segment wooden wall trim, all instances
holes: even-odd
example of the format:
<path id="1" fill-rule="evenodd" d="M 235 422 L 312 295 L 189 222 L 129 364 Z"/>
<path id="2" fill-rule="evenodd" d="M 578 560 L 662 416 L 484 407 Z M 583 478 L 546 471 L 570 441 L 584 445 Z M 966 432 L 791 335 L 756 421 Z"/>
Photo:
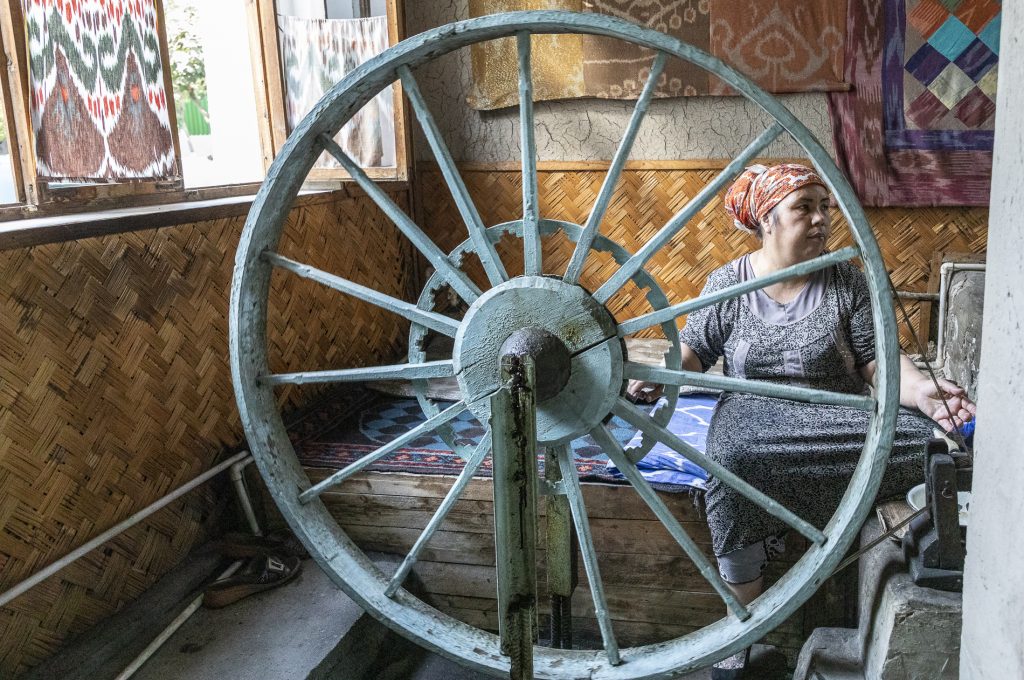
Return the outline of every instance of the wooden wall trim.
<path id="1" fill-rule="evenodd" d="M 122 208 L 113 207 L 103 210 L 71 214 L 42 216 L 0 223 L 0 251 L 101 236 L 140 231 L 188 223 L 247 215 L 255 196 L 252 192 L 244 195 Z M 315 205 L 346 199 L 365 196 L 364 192 L 353 183 L 345 182 L 340 188 L 329 191 L 311 191 L 300 194 L 292 205 L 296 208 Z M 408 182 L 395 181 L 382 184 L 388 193 L 403 193 L 409 190 Z"/>
<path id="2" fill-rule="evenodd" d="M 637 171 L 652 170 L 674 171 L 679 170 L 722 170 L 734 159 L 724 158 L 720 159 L 633 160 L 627 161 L 624 169 Z M 538 161 L 537 168 L 539 172 L 601 171 L 610 168 L 610 161 Z M 517 160 L 507 162 L 457 162 L 457 167 L 464 172 L 521 172 L 521 165 Z M 751 163 L 777 164 L 782 163 L 811 163 L 807 158 L 772 158 L 770 159 L 754 159 Z M 417 162 L 419 170 L 428 171 L 437 170 L 437 161 L 430 160 L 422 160 Z"/>

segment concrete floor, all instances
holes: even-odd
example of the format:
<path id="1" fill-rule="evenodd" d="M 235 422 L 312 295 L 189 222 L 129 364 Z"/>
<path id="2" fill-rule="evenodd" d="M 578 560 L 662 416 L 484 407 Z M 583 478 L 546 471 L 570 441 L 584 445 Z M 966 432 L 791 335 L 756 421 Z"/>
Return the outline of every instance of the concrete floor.
<path id="1" fill-rule="evenodd" d="M 363 613 L 356 604 L 333 585 L 315 563 L 305 560 L 300 575 L 285 586 L 252 596 L 219 610 L 200 608 L 133 677 L 139 680 L 169 680 L 173 678 L 188 678 L 192 680 L 228 680 L 248 678 L 306 678 L 335 647 Z"/>
<path id="2" fill-rule="evenodd" d="M 313 561 L 305 560 L 301 574 L 288 585 L 249 597 L 220 610 L 199 609 L 134 675 L 133 680 L 249 680 L 253 678 L 276 680 L 473 680 L 486 677 L 421 649 L 376 622 L 335 586 Z M 62 668 L 40 669 L 40 678 L 60 677 L 69 680 L 115 677 L 137 652 L 125 648 L 128 631 L 138 627 L 133 621 L 112 622 L 108 629 L 82 641 L 73 652 L 56 661 Z M 166 621 L 180 611 L 189 598 L 178 598 L 180 603 L 162 612 Z M 706 670 L 684 676 L 688 680 L 707 680 L 711 674 Z M 789 679 L 788 674 L 759 673 L 760 680 Z M 135 645 L 140 649 L 164 624 L 160 623 Z M 96 659 L 105 644 L 108 657 L 112 647 L 121 658 Z M 147 604 L 141 600 L 137 603 L 144 615 Z M 119 632 L 122 637 L 121 649 L 116 649 Z M 398 565 L 381 565 L 387 572 Z"/>

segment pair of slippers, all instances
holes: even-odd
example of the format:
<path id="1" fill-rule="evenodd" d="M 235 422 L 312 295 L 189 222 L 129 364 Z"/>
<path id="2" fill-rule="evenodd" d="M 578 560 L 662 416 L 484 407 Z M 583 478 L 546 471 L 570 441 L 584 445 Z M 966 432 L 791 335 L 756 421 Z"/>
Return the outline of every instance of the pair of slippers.
<path id="1" fill-rule="evenodd" d="M 213 582 L 204 592 L 203 606 L 209 608 L 222 608 L 253 594 L 281 586 L 297 577 L 301 569 L 301 559 L 308 556 L 304 548 L 293 535 L 287 532 L 276 532 L 263 537 L 237 533 L 229 533 L 215 543 L 215 547 L 227 557 L 246 560 L 245 564 L 234 574 Z"/>

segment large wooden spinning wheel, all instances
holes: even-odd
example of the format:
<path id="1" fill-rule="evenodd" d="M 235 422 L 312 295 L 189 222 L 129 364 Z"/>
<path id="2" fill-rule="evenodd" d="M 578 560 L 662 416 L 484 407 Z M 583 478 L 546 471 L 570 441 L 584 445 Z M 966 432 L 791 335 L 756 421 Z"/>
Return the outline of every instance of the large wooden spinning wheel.
<path id="1" fill-rule="evenodd" d="M 358 68 L 330 91 L 294 131 L 273 164 L 249 214 L 237 253 L 231 300 L 230 353 L 236 395 L 251 450 L 279 508 L 319 564 L 344 591 L 383 622 L 418 643 L 473 668 L 493 674 L 507 674 L 511 665 L 496 636 L 451 618 L 414 597 L 401 586 L 416 557 L 492 447 L 492 429 L 476 448 L 453 447 L 468 461 L 463 472 L 395 575 L 382 573 L 343 532 L 329 514 L 319 495 L 402 445 L 435 430 L 448 437 L 446 423 L 467 410 L 488 425 L 494 396 L 503 382 L 498 360 L 510 335 L 526 331 L 537 366 L 535 446 L 553 450 L 564 478 L 554 491 L 567 499 L 603 638 L 604 650 L 570 650 L 533 646 L 533 673 L 540 678 L 654 678 L 705 667 L 759 639 L 798 608 L 831 573 L 853 540 L 875 497 L 891 446 L 898 403 L 898 349 L 886 274 L 876 242 L 851 188 L 813 135 L 780 103 L 714 57 L 671 37 L 603 15 L 540 11 L 493 15 L 452 24 L 409 38 Z M 677 338 L 676 318 L 721 300 L 854 257 L 862 258 L 871 290 L 878 361 L 875 397 L 833 393 L 681 371 L 677 339 L 662 370 L 630 362 L 621 338 L 659 324 L 668 338 Z M 650 415 L 623 398 L 626 379 L 640 378 L 672 385 L 699 385 L 807 402 L 844 405 L 871 413 L 863 454 L 839 509 L 822 532 L 667 431 L 671 407 Z M 847 218 L 856 244 L 768 276 L 672 306 L 643 267 L 720 190 L 783 131 L 793 136 L 812 160 Z M 655 50 L 657 57 L 590 216 L 584 226 L 549 220 L 538 213 L 530 71 L 530 35 L 548 33 L 585 33 L 616 38 Z M 601 221 L 665 63 L 671 57 L 703 67 L 765 110 L 775 121 L 634 255 L 598 234 Z M 681 638 L 647 646 L 619 650 L 608 614 L 580 487 L 567 442 L 591 433 L 722 598 L 730 613 L 715 623 Z M 518 41 L 524 213 L 521 220 L 485 228 L 409 69 L 471 44 L 510 35 Z M 333 155 L 433 266 L 435 272 L 415 305 L 276 254 L 286 215 L 313 162 L 325 150 Z M 744 607 L 734 598 L 715 569 L 637 471 L 635 463 L 656 440 L 676 449 L 807 538 L 810 547 L 790 571 L 754 602 Z M 394 312 L 412 322 L 408 364 L 281 375 L 269 373 L 265 340 L 269 284 L 276 267 Z M 296 458 L 273 398 L 275 384 L 364 380 L 408 379 L 418 386 L 426 422 L 319 483 L 311 484 Z M 451 253 L 443 253 L 332 140 L 333 134 L 381 89 L 400 79 L 466 224 L 468 239 Z M 654 312 L 617 323 L 604 304 L 629 280 L 646 290 Z M 560 231 L 577 245 L 562 277 L 541 276 L 541 239 Z M 577 284 L 585 261 L 592 250 L 608 251 L 618 264 L 618 270 L 593 293 Z M 426 378 L 456 376 L 463 398 L 442 410 L 422 390 Z M 642 449 L 626 452 L 602 424 L 613 413 L 646 433 Z M 525 274 L 510 278 L 494 245 L 507 232 L 522 240 Z M 433 311 L 434 291 L 448 285 L 469 307 L 461 320 Z M 421 348 L 428 330 L 453 338 L 452 358 L 427 362 Z M 481 290 L 459 267 L 466 253 L 474 253 L 486 272 L 487 290 Z"/>

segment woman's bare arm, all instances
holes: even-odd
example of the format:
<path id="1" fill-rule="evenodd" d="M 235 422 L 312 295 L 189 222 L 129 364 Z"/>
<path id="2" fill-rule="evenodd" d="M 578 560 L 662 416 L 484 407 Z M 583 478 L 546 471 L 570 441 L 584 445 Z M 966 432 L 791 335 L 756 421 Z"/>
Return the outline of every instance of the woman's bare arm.
<path id="1" fill-rule="evenodd" d="M 976 406 L 967 396 L 963 389 L 950 381 L 941 378 L 937 378 L 938 388 L 931 378 L 916 367 L 911 359 L 901 352 L 900 357 L 900 404 L 905 407 L 916 408 L 932 419 L 947 431 L 953 430 L 958 423 L 972 420 L 976 413 Z M 877 367 L 874 360 L 859 369 L 862 377 L 873 386 Z M 955 423 L 950 418 L 950 413 L 959 422 Z"/>
<path id="2" fill-rule="evenodd" d="M 635 380 L 630 380 L 626 392 L 627 396 L 634 401 L 649 403 L 657 400 L 664 393 L 664 385 L 647 381 Z M 682 365 L 683 370 L 695 372 L 703 372 L 703 368 L 699 359 L 694 351 L 685 343 L 680 342 Z"/>

